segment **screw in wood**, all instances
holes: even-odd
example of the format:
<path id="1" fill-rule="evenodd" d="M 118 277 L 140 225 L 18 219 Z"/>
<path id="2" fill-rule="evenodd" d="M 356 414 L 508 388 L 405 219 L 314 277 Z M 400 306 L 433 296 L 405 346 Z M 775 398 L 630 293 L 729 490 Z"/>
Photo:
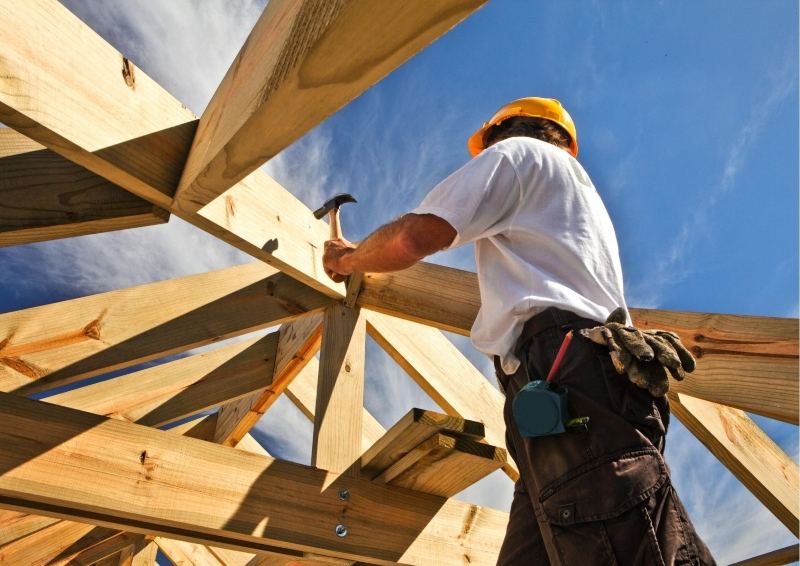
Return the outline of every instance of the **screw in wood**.
<path id="1" fill-rule="evenodd" d="M 337 524 L 335 528 L 335 532 L 338 537 L 343 538 L 347 536 L 348 532 L 347 527 L 342 524 Z"/>
<path id="2" fill-rule="evenodd" d="M 350 494 L 349 490 L 346 488 L 341 488 L 338 493 L 338 497 L 341 501 L 345 501 L 349 500 Z"/>

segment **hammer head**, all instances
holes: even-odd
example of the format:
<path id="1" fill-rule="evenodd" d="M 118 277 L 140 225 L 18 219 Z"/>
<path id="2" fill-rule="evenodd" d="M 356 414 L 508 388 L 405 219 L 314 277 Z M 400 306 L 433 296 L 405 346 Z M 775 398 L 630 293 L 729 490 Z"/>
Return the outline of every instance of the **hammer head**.
<path id="1" fill-rule="evenodd" d="M 318 209 L 313 213 L 316 218 L 320 219 L 331 211 L 339 208 L 342 204 L 349 203 L 354 203 L 358 201 L 351 195 L 346 193 L 339 193 L 328 200 Z"/>

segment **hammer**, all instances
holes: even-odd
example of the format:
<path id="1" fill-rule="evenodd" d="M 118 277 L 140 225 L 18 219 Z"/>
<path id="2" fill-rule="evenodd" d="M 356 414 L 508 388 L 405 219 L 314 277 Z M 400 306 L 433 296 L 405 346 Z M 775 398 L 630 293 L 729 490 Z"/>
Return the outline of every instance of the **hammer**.
<path id="1" fill-rule="evenodd" d="M 339 193 L 328 200 L 318 209 L 313 214 L 317 219 L 321 219 L 326 213 L 329 214 L 330 236 L 330 240 L 342 238 L 339 220 L 339 207 L 346 203 L 356 203 L 357 201 L 352 195 L 345 193 Z"/>
<path id="2" fill-rule="evenodd" d="M 352 195 L 345 193 L 339 193 L 327 201 L 318 209 L 313 214 L 317 219 L 321 219 L 326 213 L 329 214 L 330 236 L 331 241 L 342 237 L 339 220 L 339 208 L 342 204 L 349 203 L 356 203 L 357 201 Z M 363 273 L 353 273 L 348 278 L 346 285 L 346 295 L 343 303 L 349 308 L 353 308 L 360 291 L 361 283 L 363 279 Z"/>

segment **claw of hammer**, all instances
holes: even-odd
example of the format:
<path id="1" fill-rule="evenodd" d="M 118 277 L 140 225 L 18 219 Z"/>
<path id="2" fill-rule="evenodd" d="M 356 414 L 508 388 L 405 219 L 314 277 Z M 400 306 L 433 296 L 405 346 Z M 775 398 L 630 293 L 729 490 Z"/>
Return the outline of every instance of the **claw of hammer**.
<path id="1" fill-rule="evenodd" d="M 330 225 L 330 239 L 337 239 L 342 237 L 339 220 L 339 207 L 344 204 L 358 202 L 352 195 L 345 193 L 339 193 L 328 200 L 319 208 L 313 213 L 316 218 L 320 219 L 326 214 L 330 215 L 329 223 Z"/>

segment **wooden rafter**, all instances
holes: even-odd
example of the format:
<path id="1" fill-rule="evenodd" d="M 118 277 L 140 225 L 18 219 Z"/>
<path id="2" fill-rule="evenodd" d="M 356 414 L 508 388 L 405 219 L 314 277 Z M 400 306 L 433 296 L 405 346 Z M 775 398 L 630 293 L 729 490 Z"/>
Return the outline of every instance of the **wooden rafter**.
<path id="1" fill-rule="evenodd" d="M 702 400 L 680 393 L 670 393 L 671 410 L 700 441 L 797 537 L 800 533 L 800 483 L 797 464 L 760 429 L 743 411 Z"/>
<path id="2" fill-rule="evenodd" d="M 378 10 L 373 0 L 328 1 L 308 0 L 273 0 L 267 6 L 216 92 L 200 121 L 176 197 L 177 206 L 193 211 L 201 208 L 394 69 L 482 5 L 487 0 L 409 0 L 385 3 Z"/>
<path id="3" fill-rule="evenodd" d="M 265 387 L 241 399 L 222 406 L 217 416 L 213 442 L 235 447 L 292 382 L 297 375 L 320 348 L 322 315 L 313 314 L 282 325 L 280 329 L 276 347 L 274 368 L 265 381 Z"/>
<path id="4" fill-rule="evenodd" d="M 260 263 L 253 263 L 227 269 L 109 292 L 0 315 L 0 390 L 23 394 L 40 391 L 112 370 L 281 323 L 308 312 L 322 309 L 331 300 L 295 280 Z"/>
<path id="5" fill-rule="evenodd" d="M 505 424 L 503 420 L 504 397 L 440 331 L 431 327 L 370 311 L 367 316 L 369 334 L 420 386 L 432 399 L 450 415 L 481 421 L 485 424 L 487 441 L 492 445 L 505 447 Z M 509 459 L 503 469 L 513 481 L 519 478 L 519 472 L 515 463 Z"/>
<path id="6" fill-rule="evenodd" d="M 55 153 L 9 128 L 0 128 L 0 247 L 166 223 L 169 213 Z"/>
<path id="7" fill-rule="evenodd" d="M 674 390 L 701 398 L 792 423 L 798 424 L 798 394 L 800 390 L 798 358 L 798 326 L 797 319 L 634 309 L 630 311 L 635 323 L 644 327 L 657 327 L 675 331 L 698 357 L 698 369 L 681 382 L 674 382 Z M 361 306 L 387 314 L 467 335 L 481 304 L 476 275 L 470 272 L 423 263 L 401 272 L 366 275 L 358 301 Z"/>
<path id="8" fill-rule="evenodd" d="M 0 395 L 0 501 L 2 507 L 92 521 L 99 524 L 254 551 L 269 550 L 276 546 L 377 563 L 397 561 L 429 565 L 432 556 L 440 564 L 462 564 L 466 554 L 472 564 L 493 564 L 504 532 L 507 514 L 404 489 L 378 485 L 367 480 L 349 477 L 331 481 L 329 472 L 259 456 L 133 424 L 126 423 L 4 393 Z M 337 538 L 332 531 L 338 522 L 347 522 L 348 537 Z M 351 495 L 345 503 L 339 499 L 338 492 L 345 486 Z M 169 500 L 170 506 L 157 504 Z"/>
<path id="9" fill-rule="evenodd" d="M 322 342 L 321 346 L 312 449 L 312 465 L 335 472 L 345 472 L 357 476 L 359 472 L 358 460 L 361 454 L 362 420 L 363 411 L 366 322 L 359 309 L 351 309 L 341 305 L 335 305 L 325 310 Z"/>

